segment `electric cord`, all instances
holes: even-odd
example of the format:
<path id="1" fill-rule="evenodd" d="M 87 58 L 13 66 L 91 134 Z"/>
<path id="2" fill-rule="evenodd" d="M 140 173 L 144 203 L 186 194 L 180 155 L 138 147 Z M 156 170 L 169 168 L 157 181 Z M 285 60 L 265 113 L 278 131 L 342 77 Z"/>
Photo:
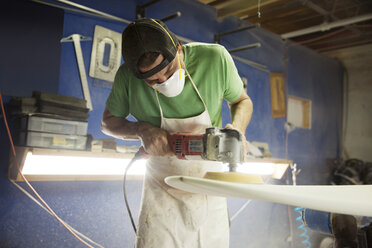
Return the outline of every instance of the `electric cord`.
<path id="1" fill-rule="evenodd" d="M 28 197 L 37 204 L 48 213 L 53 216 L 51 212 L 48 211 L 39 201 L 23 188 L 13 180 L 9 179 L 12 184 L 13 184 L 20 190 Z M 103 246 L 95 242 L 85 235 L 81 233 L 69 225 L 67 222 L 63 221 L 74 233 L 78 235 L 82 238 L 97 246 L 97 247 L 104 248 Z"/>
<path id="2" fill-rule="evenodd" d="M 342 125 L 341 144 L 341 158 L 344 159 L 344 158 L 349 159 L 349 155 L 345 145 L 346 136 L 348 129 L 348 123 L 349 113 L 348 109 L 349 105 L 349 75 L 347 69 L 343 63 L 341 61 L 344 71 L 344 75 L 343 79 L 344 79 L 343 83 L 344 85 L 343 89 L 344 93 L 343 98 L 343 108 Z"/>
<path id="3" fill-rule="evenodd" d="M 124 173 L 123 186 L 124 198 L 128 214 L 130 218 L 133 229 L 136 235 L 137 231 L 136 226 L 131 212 L 129 204 L 127 199 L 126 186 L 126 181 L 127 173 L 130 168 L 134 162 L 142 158 L 142 152 L 140 149 L 134 156 L 127 166 Z"/>
<path id="4" fill-rule="evenodd" d="M 304 238 L 301 243 L 308 246 L 305 248 L 311 248 L 311 242 L 308 240 L 310 239 L 307 233 L 307 230 L 305 224 L 303 220 L 303 212 L 304 208 L 300 207 L 296 207 L 295 210 L 299 215 L 296 219 L 296 221 L 300 222 L 299 226 L 298 227 L 299 230 L 304 231 L 299 235 Z"/>
<path id="5" fill-rule="evenodd" d="M 248 200 L 234 213 L 230 219 L 230 223 L 239 216 L 242 211 L 243 213 L 243 209 L 244 211 L 246 207 L 250 204 L 252 200 L 250 199 Z M 264 180 L 264 184 L 267 184 L 269 182 L 269 178 L 265 179 Z"/>
<path id="6" fill-rule="evenodd" d="M 64 227 L 77 239 L 81 242 L 88 247 L 93 248 L 95 248 L 94 247 L 85 241 L 74 232 L 69 225 L 60 218 L 50 207 L 43 199 L 33 187 L 26 178 L 23 174 L 18 163 L 18 161 L 16 158 L 16 154 L 14 145 L 11 133 L 8 124 L 7 120 L 1 92 L 0 93 L 0 101 L 2 113 L 4 120 L 5 127 L 9 138 L 9 140 L 11 147 L 12 154 L 14 157 L 15 163 L 17 167 L 19 173 L 23 180 L 37 198 L 38 199 L 40 204 L 42 204 L 53 217 Z"/>
<path id="7" fill-rule="evenodd" d="M 287 43 L 289 42 L 285 42 L 284 47 L 285 45 L 285 54 L 284 61 L 285 65 L 284 82 L 285 105 L 286 106 L 288 106 L 288 85 L 289 65 L 289 49 L 291 45 Z M 289 226 L 290 244 L 292 248 L 294 248 L 294 244 L 293 240 L 294 238 L 293 225 L 293 220 L 291 210 L 289 205 L 287 205 L 287 207 Z M 287 127 L 285 127 L 285 156 L 286 160 L 288 160 L 289 146 L 288 147 L 289 138 L 288 140 L 289 131 Z M 285 123 L 288 124 L 288 111 L 285 111 Z M 289 184 L 289 173 L 287 169 L 286 174 L 286 183 Z M 296 184 L 295 180 L 293 183 Z"/>
<path id="8" fill-rule="evenodd" d="M 352 184 L 357 185 L 363 184 L 359 182 L 358 182 L 353 178 L 341 173 L 335 172 L 334 175 L 342 178 L 346 180 Z"/>
<path id="9" fill-rule="evenodd" d="M 236 211 L 234 215 L 230 218 L 230 222 L 231 222 L 245 209 L 251 201 L 252 200 L 248 200 L 239 208 L 240 209 Z"/>

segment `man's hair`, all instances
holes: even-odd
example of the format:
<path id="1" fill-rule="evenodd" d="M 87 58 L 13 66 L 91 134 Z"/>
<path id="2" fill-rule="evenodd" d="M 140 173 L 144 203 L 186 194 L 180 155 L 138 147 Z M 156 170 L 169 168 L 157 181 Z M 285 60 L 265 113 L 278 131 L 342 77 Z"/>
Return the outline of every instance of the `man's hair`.
<path id="1" fill-rule="evenodd" d="M 137 66 L 138 66 L 138 68 L 144 67 L 148 67 L 152 65 L 158 57 L 161 54 L 157 52 L 148 52 L 146 53 L 145 53 L 139 58 Z"/>

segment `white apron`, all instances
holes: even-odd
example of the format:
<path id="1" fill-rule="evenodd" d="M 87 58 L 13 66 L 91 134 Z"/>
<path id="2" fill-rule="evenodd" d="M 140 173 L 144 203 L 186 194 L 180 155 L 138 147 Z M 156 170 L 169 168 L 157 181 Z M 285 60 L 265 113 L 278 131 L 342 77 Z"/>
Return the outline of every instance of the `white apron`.
<path id="1" fill-rule="evenodd" d="M 183 175 L 201 177 L 208 171 L 222 171 L 222 163 L 209 161 L 183 160 L 179 159 L 174 156 L 168 157 L 152 156 L 147 162 L 147 166 L 143 188 L 143 192 L 138 226 L 137 231 L 136 248 L 224 248 L 229 247 L 229 224 L 227 207 L 225 198 L 189 193 L 175 189 L 165 184 L 164 180 L 167 176 L 176 175 Z M 157 92 L 155 91 L 161 114 L 161 127 L 171 133 L 187 132 L 196 133 L 204 133 L 206 128 L 211 127 L 211 121 L 205 104 L 189 74 L 192 85 L 203 103 L 205 110 L 199 115 L 190 118 L 180 119 L 164 118 L 158 97 Z"/>

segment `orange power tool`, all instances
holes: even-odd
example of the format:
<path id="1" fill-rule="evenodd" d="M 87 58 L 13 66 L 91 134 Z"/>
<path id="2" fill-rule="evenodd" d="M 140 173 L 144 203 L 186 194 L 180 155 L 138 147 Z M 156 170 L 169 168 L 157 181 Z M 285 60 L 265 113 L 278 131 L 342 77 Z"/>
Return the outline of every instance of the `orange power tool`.
<path id="1" fill-rule="evenodd" d="M 210 128 L 207 128 L 205 134 L 200 134 L 184 133 L 172 134 L 167 138 L 172 150 L 179 159 L 195 160 L 200 159 L 224 162 L 224 163 L 228 163 L 230 172 L 236 171 L 237 164 L 242 163 L 244 158 L 242 146 L 242 136 L 240 132 L 234 129 L 222 129 L 214 127 Z"/>

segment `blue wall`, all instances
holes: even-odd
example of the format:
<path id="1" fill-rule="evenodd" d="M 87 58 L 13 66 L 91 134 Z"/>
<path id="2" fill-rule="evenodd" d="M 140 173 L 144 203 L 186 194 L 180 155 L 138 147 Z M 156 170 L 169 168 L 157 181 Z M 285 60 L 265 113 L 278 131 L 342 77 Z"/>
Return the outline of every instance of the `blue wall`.
<path id="1" fill-rule="evenodd" d="M 248 79 L 247 91 L 254 103 L 254 113 L 246 134 L 247 140 L 268 142 L 274 157 L 285 158 L 286 145 L 285 118 L 273 119 L 271 113 L 269 72 L 288 72 L 288 91 L 290 95 L 306 98 L 312 100 L 312 130 L 296 129 L 288 134 L 288 157 L 296 162 L 301 171 L 298 177 L 298 184 L 327 184 L 328 170 L 326 159 L 336 157 L 339 152 L 339 142 L 342 105 L 342 68 L 337 62 L 303 47 L 284 43 L 278 36 L 258 28 L 223 37 L 220 43 L 228 48 L 232 48 L 260 41 L 262 47 L 233 54 L 267 66 L 268 71 L 260 70 L 237 61 L 236 65 L 240 74 Z M 112 21 L 66 12 L 62 22 L 58 10 L 33 3 L 16 1 L 22 9 L 35 8 L 34 12 L 19 12 L 10 7 L 14 17 L 28 16 L 21 22 L 36 26 L 33 36 L 43 35 L 52 40 L 40 40 L 39 55 L 45 58 L 54 53 L 54 63 L 47 66 L 29 62 L 27 67 L 20 68 L 14 83 L 8 84 L 3 76 L 0 77 L 1 92 L 10 95 L 31 95 L 32 89 L 74 96 L 82 97 L 79 74 L 72 42 L 59 44 L 59 39 L 75 33 L 93 37 L 94 26 L 99 25 L 120 32 L 125 28 L 124 24 Z M 124 207 L 121 182 L 40 182 L 32 183 L 58 215 L 74 227 L 105 247 L 133 247 L 134 235 Z M 0 247 L 85 247 L 77 241 L 50 216 L 26 197 L 7 180 L 7 173 L 9 146 L 3 122 L 0 122 L 0 157 Z M 301 239 L 297 230 L 293 208 L 283 205 L 257 201 L 252 201 L 231 226 L 231 247 L 291 247 L 287 239 L 290 234 L 290 216 L 292 219 L 295 247 L 300 247 Z M 148 17 L 160 18 L 177 11 L 183 12 L 181 17 L 166 23 L 177 34 L 196 41 L 213 42 L 214 33 L 230 30 L 243 25 L 250 25 L 232 17 L 219 22 L 213 9 L 198 2 L 186 0 L 164 0 L 148 8 L 146 13 Z M 106 137 L 99 131 L 100 121 L 106 99 L 110 91 L 106 84 L 88 77 L 88 81 L 94 109 L 90 114 L 88 131 L 96 139 Z M 79 0 L 80 3 L 129 20 L 134 20 L 136 1 L 122 1 L 118 0 L 100 1 Z M 142 185 L 140 181 L 130 181 L 128 185 L 129 199 L 135 218 L 137 218 Z M 81 42 L 86 71 L 89 71 L 92 41 Z M 241 199 L 228 199 L 230 213 L 233 214 L 246 201 Z M 12 19 L 8 26 L 20 32 L 14 32 L 15 40 L 22 36 L 22 28 Z M 16 69 L 14 63 L 2 63 L 0 75 L 10 75 L 3 72 Z M 30 80 L 28 70 L 42 77 L 49 73 L 55 79 L 44 79 Z M 54 32 L 47 32 L 42 27 L 48 23 L 54 23 Z M 224 123 L 229 121 L 228 106 L 224 104 Z M 31 56 L 34 51 L 30 49 L 22 52 L 23 57 Z M 312 241 L 316 243 L 320 236 L 312 233 Z M 8 42 L 7 46 L 16 48 L 17 43 Z M 38 16 L 42 22 L 36 22 L 33 15 Z M 4 54 L 10 56 L 12 52 L 4 50 Z M 271 183 L 286 183 L 285 179 Z M 45 50 L 42 47 L 52 47 Z"/>
<path id="2" fill-rule="evenodd" d="M 63 11 L 45 6 L 35 4 L 25 0 L 4 0 L 0 9 L 0 28 L 1 32 L 0 51 L 0 89 L 3 94 L 22 96 L 30 96 L 32 91 L 36 87 L 41 91 L 56 93 L 58 89 L 58 85 L 60 58 L 60 47 L 59 40 L 62 32 L 63 16 Z"/>

